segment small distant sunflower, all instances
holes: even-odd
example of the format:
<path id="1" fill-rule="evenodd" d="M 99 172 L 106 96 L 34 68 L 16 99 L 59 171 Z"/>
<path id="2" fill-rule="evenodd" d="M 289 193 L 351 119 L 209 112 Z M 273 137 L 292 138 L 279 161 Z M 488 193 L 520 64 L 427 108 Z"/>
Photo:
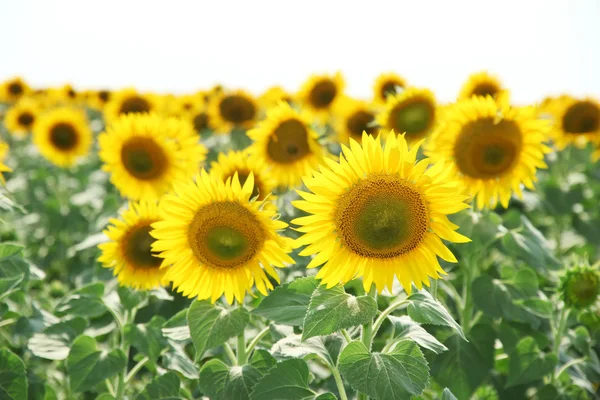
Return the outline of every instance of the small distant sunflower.
<path id="1" fill-rule="evenodd" d="M 374 86 L 374 102 L 381 104 L 385 103 L 388 96 L 390 95 L 394 95 L 399 93 L 398 89 L 405 89 L 407 86 L 406 80 L 402 77 L 394 73 L 383 73 L 377 77 Z"/>
<path id="2" fill-rule="evenodd" d="M 18 137 L 22 137 L 31 132 L 36 119 L 41 110 L 37 102 L 27 98 L 24 98 L 19 101 L 7 111 L 4 120 L 4 125 L 10 133 Z"/>
<path id="3" fill-rule="evenodd" d="M 301 113 L 295 110 L 288 104 L 281 101 L 277 106 L 268 110 L 266 119 L 260 122 L 255 129 L 248 131 L 248 136 L 255 141 L 248 150 L 266 165 L 268 172 L 277 185 L 283 187 L 294 187 L 301 184 L 302 177 L 308 174 L 320 164 L 327 155 L 326 151 L 317 141 L 317 134 L 310 127 L 310 116 L 306 113 Z"/>
<path id="4" fill-rule="evenodd" d="M 111 93 L 110 99 L 106 104 L 103 111 L 104 112 L 105 120 L 110 123 L 118 118 L 119 116 L 131 114 L 159 112 L 160 110 L 160 102 L 156 96 L 149 94 L 143 94 L 139 93 L 134 89 L 123 89 L 123 90 Z"/>
<path id="5" fill-rule="evenodd" d="M 208 113 L 210 121 L 214 125 L 216 133 L 228 133 L 237 128 L 248 129 L 253 126 L 258 115 L 258 104 L 252 96 L 244 91 L 239 90 L 234 92 L 216 94 L 210 101 Z"/>
<path id="6" fill-rule="evenodd" d="M 200 107 L 204 103 L 204 99 L 200 96 L 195 94 L 187 94 L 189 95 L 184 95 L 176 97 L 176 102 L 178 111 L 180 115 L 191 112 L 191 111 Z"/>
<path id="7" fill-rule="evenodd" d="M 405 139 L 411 142 L 415 142 L 425 138 L 430 134 L 435 126 L 437 116 L 436 113 L 436 101 L 432 91 L 425 89 L 410 88 L 398 94 L 392 94 L 387 97 L 384 110 L 377 115 L 377 122 L 386 131 L 394 130 L 395 132 L 406 133 Z"/>
<path id="8" fill-rule="evenodd" d="M 469 207 L 464 202 L 468 197 L 461 194 L 461 185 L 443 164 L 439 163 L 428 169 L 429 158 L 416 162 L 419 143 L 409 150 L 403 135 L 396 136 L 393 132 L 388 135 L 383 149 L 379 137 L 363 134 L 362 145 L 351 139 L 350 147 L 342 145 L 343 152 L 338 163 L 332 161 L 304 181 L 311 193 L 297 191 L 304 200 L 292 202 L 295 207 L 313 215 L 295 219 L 291 222 L 301 227 L 296 229 L 305 234 L 296 240 L 298 245 L 308 245 L 299 255 L 316 255 L 307 266 L 311 268 L 324 264 L 316 276 L 329 288 L 362 276 L 364 289 L 368 291 L 374 283 L 379 293 L 385 288 L 391 289 L 395 276 L 409 294 L 412 282 L 421 290 L 422 284 L 429 285 L 429 278 L 438 279 L 444 272 L 439 263 L 437 256 L 449 262 L 456 262 L 456 258 L 440 240 L 444 239 L 453 242 L 469 242 L 468 238 L 454 231 L 459 227 L 450 222 L 446 216 Z"/>
<path id="9" fill-rule="evenodd" d="M 155 202 L 146 202 L 136 203 L 130 202 L 127 210 L 121 214 L 121 219 L 110 219 L 111 225 L 103 232 L 112 241 L 98 245 L 102 253 L 98 260 L 102 263 L 103 267 L 113 269 L 113 273 L 121 285 L 140 290 L 150 290 L 169 283 L 164 278 L 167 269 L 161 267 L 162 259 L 153 254 L 151 246 L 156 240 L 149 234 L 152 229 L 151 225 L 159 220 L 158 208 Z"/>
<path id="10" fill-rule="evenodd" d="M 280 86 L 273 86 L 268 89 L 259 97 L 258 101 L 262 109 L 268 109 L 272 107 L 277 105 L 281 101 L 283 101 L 292 104 L 293 100 L 292 96 Z"/>
<path id="11" fill-rule="evenodd" d="M 360 142 L 362 137 L 363 132 L 373 135 L 377 135 L 378 129 L 375 119 L 376 115 L 369 105 L 365 102 L 352 99 L 344 100 L 336 109 L 334 127 L 341 143 L 349 143 L 350 138 Z"/>
<path id="12" fill-rule="evenodd" d="M 263 296 L 273 287 L 267 275 L 279 282 L 279 277 L 274 267 L 283 267 L 294 262 L 287 254 L 291 251 L 290 240 L 277 234 L 278 230 L 284 229 L 288 224 L 275 219 L 275 210 L 261 207 L 261 202 L 249 200 L 254 189 L 254 179 L 251 173 L 242 187 L 237 176 L 225 183 L 203 170 L 193 183 L 191 179 L 175 185 L 174 192 L 161 199 L 161 221 L 153 224 L 152 236 L 157 239 L 151 248 L 163 258 L 163 265 L 171 265 L 165 276 L 179 292 L 188 297 L 196 297 L 200 300 L 209 299 L 214 303 L 224 294 L 227 302 L 231 304 L 234 298 L 241 303 L 254 284 Z"/>
<path id="13" fill-rule="evenodd" d="M 231 151 L 227 154 L 219 153 L 217 162 L 212 162 L 210 173 L 215 175 L 220 179 L 224 181 L 231 178 L 237 173 L 242 187 L 252 172 L 254 178 L 254 187 L 251 198 L 256 198 L 261 201 L 270 193 L 275 189 L 276 185 L 269 175 L 262 161 L 254 157 L 247 151 Z"/>
<path id="14" fill-rule="evenodd" d="M 49 111 L 37 117 L 33 129 L 33 142 L 38 148 L 41 154 L 50 161 L 60 167 L 68 167 L 74 165 L 78 159 L 88 154 L 93 141 L 92 132 L 89 127 L 87 119 L 83 112 L 78 109 L 67 107 L 61 107 Z"/>
<path id="15" fill-rule="evenodd" d="M 562 298 L 567 306 L 578 309 L 582 309 L 592 305 L 597 301 L 600 295 L 600 273 L 596 267 L 591 267 L 588 265 L 579 265 L 566 271 L 565 275 L 561 278 L 559 290 Z"/>
<path id="16" fill-rule="evenodd" d="M 90 108 L 98 110 L 103 110 L 105 105 L 107 104 L 111 97 L 111 91 L 106 89 L 100 90 L 90 90 L 83 93 L 85 96 L 84 103 Z"/>
<path id="17" fill-rule="evenodd" d="M 590 98 L 582 99 L 577 99 L 567 96 L 562 96 L 554 101 L 549 107 L 550 112 L 554 118 L 554 126 L 552 132 L 552 136 L 557 149 L 561 150 L 571 144 L 581 148 L 585 146 L 588 142 L 600 142 L 600 103 L 594 99 Z"/>
<path id="18" fill-rule="evenodd" d="M 20 77 L 16 77 L 6 81 L 0 84 L 0 102 L 5 102 L 12 103 L 16 101 L 30 93 L 31 91 L 30 87 Z"/>
<path id="19" fill-rule="evenodd" d="M 192 108 L 183 113 L 184 117 L 192 124 L 195 130 L 198 134 L 202 134 L 209 131 L 214 131 L 215 125 L 212 120 L 209 112 L 207 103 L 201 99 L 200 101 L 196 102 Z"/>
<path id="20" fill-rule="evenodd" d="M 342 76 L 339 72 L 334 75 L 313 75 L 304 83 L 297 96 L 300 103 L 318 119 L 323 122 L 328 118 L 336 102 L 342 97 L 345 84 Z"/>
<path id="21" fill-rule="evenodd" d="M 439 127 L 429 141 L 427 155 L 435 159 L 445 159 L 449 161 L 448 168 L 460 176 L 469 193 L 474 197 L 478 208 L 495 207 L 499 201 L 506 208 L 513 192 L 522 197 L 521 184 L 532 190 L 536 180 L 536 169 L 547 167 L 543 156 L 551 150 L 544 143 L 548 130 L 548 121 L 537 118 L 537 112 L 534 107 L 512 108 L 506 103 L 496 101 L 490 97 L 481 97 L 477 96 L 457 103 L 447 111 L 444 124 Z"/>
<path id="22" fill-rule="evenodd" d="M 134 114 L 123 116 L 115 121 L 106 131 L 99 136 L 99 155 L 104 163 L 103 169 L 111 174 L 111 181 L 125 197 L 135 200 L 155 200 L 171 189 L 173 183 L 179 179 L 189 179 L 197 173 L 200 167 L 200 163 L 205 157 L 206 151 L 189 123 L 178 119 L 159 116 L 155 114 Z"/>
<path id="23" fill-rule="evenodd" d="M 5 179 L 2 173 L 5 172 L 12 172 L 12 169 L 7 166 L 3 163 L 3 161 L 6 156 L 8 152 L 9 148 L 8 144 L 4 143 L 5 142 L 0 141 L 0 182 L 4 184 L 5 183 Z"/>
<path id="24" fill-rule="evenodd" d="M 478 73 L 472 74 L 467 81 L 462 87 L 458 98 L 459 100 L 468 99 L 474 96 L 480 96 L 484 97 L 489 96 L 496 98 L 500 93 L 504 91 L 502 84 L 498 78 L 484 71 Z"/>

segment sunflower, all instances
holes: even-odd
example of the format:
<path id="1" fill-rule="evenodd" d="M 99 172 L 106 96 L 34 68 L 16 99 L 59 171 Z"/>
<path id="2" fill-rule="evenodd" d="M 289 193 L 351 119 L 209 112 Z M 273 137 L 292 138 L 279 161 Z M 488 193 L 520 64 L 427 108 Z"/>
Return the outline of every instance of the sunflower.
<path id="1" fill-rule="evenodd" d="M 406 133 L 406 139 L 410 142 L 415 142 L 428 136 L 432 131 L 436 122 L 436 101 L 432 92 L 426 89 L 409 88 L 401 93 L 388 95 L 384 110 L 377 115 L 377 123 L 387 131 L 394 130 L 395 132 Z"/>
<path id="2" fill-rule="evenodd" d="M 334 75 L 313 75 L 304 83 L 297 96 L 299 102 L 319 120 L 323 122 L 328 119 L 331 111 L 335 104 L 342 96 L 345 84 L 342 76 L 339 72 Z"/>
<path id="3" fill-rule="evenodd" d="M 193 105 L 191 109 L 189 109 L 182 113 L 182 117 L 189 121 L 193 126 L 195 130 L 198 134 L 202 134 L 210 131 L 214 131 L 215 125 L 212 120 L 209 111 L 207 102 L 202 99 L 198 99 Z"/>
<path id="4" fill-rule="evenodd" d="M 163 265 L 171 265 L 165 276 L 184 296 L 210 299 L 213 303 L 224 294 L 227 302 L 231 304 L 234 298 L 241 303 L 254 284 L 263 296 L 273 287 L 267 275 L 279 283 L 279 277 L 274 267 L 283 267 L 294 262 L 287 254 L 291 251 L 290 240 L 277 234 L 278 230 L 284 229 L 288 224 L 275 219 L 276 210 L 261 207 L 261 202 L 249 200 L 254 189 L 254 177 L 251 173 L 241 187 L 237 174 L 225 182 L 203 171 L 195 180 L 182 181 L 175 185 L 173 194 L 166 195 L 160 203 L 161 221 L 154 223 L 151 235 L 157 239 L 151 248 L 163 258 Z"/>
<path id="5" fill-rule="evenodd" d="M 98 260 L 102 263 L 103 267 L 113 269 L 113 273 L 121 285 L 140 290 L 150 290 L 169 283 L 164 278 L 166 269 L 160 267 L 163 260 L 152 253 L 151 247 L 155 240 L 149 233 L 152 229 L 151 225 L 159 220 L 158 209 L 156 202 L 146 202 L 136 203 L 130 202 L 127 210 L 121 214 L 121 219 L 110 219 L 111 224 L 103 233 L 112 241 L 98 245 L 102 253 Z"/>
<path id="6" fill-rule="evenodd" d="M 484 71 L 478 73 L 472 74 L 467 81 L 462 87 L 458 97 L 459 100 L 466 99 L 476 96 L 480 96 L 484 97 L 488 96 L 495 98 L 504 90 L 500 80 L 496 77 L 491 75 Z"/>
<path id="7" fill-rule="evenodd" d="M 380 104 L 385 103 L 388 96 L 398 94 L 400 89 L 405 89 L 407 86 L 406 80 L 402 77 L 394 73 L 383 73 L 377 77 L 374 86 L 374 102 Z"/>
<path id="8" fill-rule="evenodd" d="M 227 154 L 219 153 L 217 162 L 212 162 L 210 173 L 215 175 L 219 179 L 225 181 L 233 177 L 237 172 L 241 185 L 243 185 L 252 172 L 254 178 L 254 188 L 251 197 L 260 200 L 264 200 L 268 194 L 272 192 L 276 186 L 266 169 L 264 164 L 260 160 L 255 158 L 247 151 L 231 151 Z"/>
<path id="9" fill-rule="evenodd" d="M 31 89 L 20 77 L 16 77 L 6 81 L 0 84 L 0 102 L 6 102 L 11 103 L 15 102 L 24 96 L 30 93 Z"/>
<path id="10" fill-rule="evenodd" d="M 190 124 L 178 119 L 159 116 L 155 114 L 133 114 L 120 117 L 103 133 L 99 136 L 100 157 L 104 163 L 103 169 L 111 173 L 111 181 L 125 197 L 135 200 L 155 200 L 171 189 L 174 181 L 189 178 L 198 172 L 200 162 L 205 158 L 206 150 L 199 142 L 198 138 Z"/>
<path id="11" fill-rule="evenodd" d="M 228 133 L 237 128 L 246 129 L 252 127 L 258 115 L 258 105 L 253 97 L 244 91 L 238 89 L 238 91 L 227 93 L 222 92 L 216 94 L 211 98 L 208 113 L 209 119 L 214 126 L 216 133 Z"/>
<path id="12" fill-rule="evenodd" d="M 361 140 L 363 131 L 376 136 L 378 129 L 375 122 L 376 115 L 370 106 L 365 102 L 347 98 L 340 102 L 340 106 L 336 107 L 335 113 L 334 128 L 341 143 L 349 143 L 349 139 L 351 138 L 357 141 Z"/>
<path id="13" fill-rule="evenodd" d="M 439 238 L 454 242 L 469 242 L 468 238 L 454 231 L 459 228 L 448 220 L 447 216 L 469 207 L 464 202 L 468 197 L 461 194 L 460 184 L 441 162 L 428 169 L 429 159 L 422 160 L 415 164 L 419 143 L 409 150 L 404 136 L 390 132 L 382 149 L 380 137 L 363 134 L 362 146 L 352 139 L 349 147 L 342 145 L 343 152 L 338 163 L 329 160 L 328 166 L 303 180 L 311 193 L 297 191 L 304 200 L 291 202 L 295 207 L 313 215 L 294 219 L 292 223 L 300 226 L 297 230 L 305 234 L 297 239 L 297 245 L 308 245 L 299 255 L 316 255 L 307 266 L 311 268 L 324 264 L 316 276 L 329 288 L 362 276 L 364 289 L 368 291 L 374 283 L 379 293 L 385 288 L 391 289 L 395 276 L 409 294 L 412 282 L 421 290 L 423 282 L 429 286 L 429 277 L 436 279 L 445 273 L 438 262 L 438 256 L 449 262 L 457 261 Z"/>
<path id="14" fill-rule="evenodd" d="M 176 109 L 179 115 L 184 115 L 182 114 L 188 113 L 200 107 L 204 104 L 204 97 L 196 94 L 187 94 L 189 95 L 184 95 L 176 97 L 175 100 L 176 105 L 175 109 Z"/>
<path id="15" fill-rule="evenodd" d="M 87 155 L 93 142 L 92 133 L 89 127 L 88 122 L 84 113 L 77 109 L 68 107 L 61 107 L 49 111 L 37 117 L 33 129 L 33 142 L 38 148 L 41 154 L 50 161 L 60 167 L 68 167 L 74 165 L 80 157 Z"/>
<path id="16" fill-rule="evenodd" d="M 3 163 L 3 161 L 6 156 L 8 152 L 9 148 L 8 144 L 4 143 L 5 142 L 0 141 L 0 182 L 4 184 L 5 183 L 5 179 L 3 175 L 1 174 L 4 172 L 12 172 L 12 169 L 7 166 Z"/>
<path id="17" fill-rule="evenodd" d="M 6 112 L 4 119 L 4 124 L 10 133 L 18 137 L 22 137 L 31 132 L 32 129 L 37 116 L 41 112 L 39 105 L 34 101 L 28 98 L 24 98 L 20 100 Z"/>
<path id="18" fill-rule="evenodd" d="M 280 86 L 273 86 L 268 89 L 259 97 L 258 101 L 261 106 L 261 108 L 265 110 L 277 105 L 280 101 L 284 101 L 291 104 L 293 100 L 292 96 Z"/>
<path id="19" fill-rule="evenodd" d="M 590 266 L 586 264 L 577 265 L 567 270 L 560 280 L 559 292 L 566 305 L 576 309 L 583 309 L 592 305 L 597 301 L 600 296 L 600 272 L 596 266 Z"/>
<path id="20" fill-rule="evenodd" d="M 105 104 L 104 111 L 105 120 L 110 123 L 115 120 L 120 116 L 129 114 L 157 112 L 161 111 L 160 102 L 157 96 L 149 94 L 143 94 L 139 93 L 134 89 L 131 88 L 111 93 L 110 100 Z"/>
<path id="21" fill-rule="evenodd" d="M 101 111 L 111 98 L 111 91 L 106 89 L 100 90 L 91 90 L 81 93 L 84 97 L 84 103 L 90 108 L 96 109 Z"/>
<path id="22" fill-rule="evenodd" d="M 583 99 L 577 99 L 567 96 L 561 96 L 554 101 L 548 106 L 548 110 L 554 118 L 554 127 L 552 131 L 552 137 L 557 148 L 561 150 L 571 144 L 581 148 L 585 146 L 590 141 L 595 143 L 600 142 L 600 103 L 594 99 L 589 98 Z"/>
<path id="23" fill-rule="evenodd" d="M 288 103 L 281 102 L 275 107 L 267 110 L 267 118 L 259 123 L 256 128 L 248 131 L 248 136 L 255 141 L 248 150 L 267 166 L 267 171 L 279 187 L 294 187 L 301 184 L 301 178 L 318 166 L 327 155 L 326 150 L 317 143 L 317 134 L 310 127 L 310 116 L 306 113 L 301 113 L 293 109 Z"/>
<path id="24" fill-rule="evenodd" d="M 437 129 L 430 141 L 426 154 L 435 159 L 445 159 L 449 161 L 448 168 L 460 176 L 469 193 L 474 197 L 478 208 L 495 207 L 499 200 L 503 207 L 507 207 L 512 191 L 522 198 L 521 184 L 530 189 L 534 187 L 536 168 L 547 168 L 543 155 L 551 151 L 544 143 L 548 130 L 548 122 L 537 117 L 537 110 L 533 107 L 513 108 L 504 102 L 499 102 L 489 97 L 477 96 L 455 104 L 447 113 L 444 124 Z"/>

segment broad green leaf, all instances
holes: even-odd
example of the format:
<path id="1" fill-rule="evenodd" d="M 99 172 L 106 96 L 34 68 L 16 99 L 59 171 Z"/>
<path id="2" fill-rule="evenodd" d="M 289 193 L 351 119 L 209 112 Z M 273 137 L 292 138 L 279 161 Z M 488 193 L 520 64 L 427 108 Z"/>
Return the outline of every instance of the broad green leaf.
<path id="1" fill-rule="evenodd" d="M 311 296 L 320 283 L 313 277 L 303 277 L 278 287 L 262 300 L 253 313 L 279 324 L 301 326 L 303 322 L 310 302 Z"/>
<path id="2" fill-rule="evenodd" d="M 465 340 L 467 340 L 461 327 L 454 319 L 442 304 L 433 298 L 429 292 L 423 290 L 423 291 L 416 292 L 409 296 L 408 315 L 415 321 L 422 324 L 430 324 L 447 326 L 452 328 Z"/>
<path id="3" fill-rule="evenodd" d="M 24 400 L 28 398 L 28 384 L 25 365 L 19 357 L 7 349 L 0 349 L 0 398 L 8 400 Z"/>
<path id="4" fill-rule="evenodd" d="M 200 371 L 200 388 L 213 400 L 248 400 L 253 387 L 261 377 L 260 371 L 251 365 L 237 366 L 229 367 L 220 360 L 214 359 L 206 363 Z"/>
<path id="5" fill-rule="evenodd" d="M 179 376 L 172 372 L 167 372 L 167 373 L 154 379 L 151 383 L 147 384 L 145 388 L 136 398 L 136 400 L 177 400 L 182 398 L 179 396 L 180 382 Z"/>
<path id="6" fill-rule="evenodd" d="M 394 336 L 398 338 L 408 338 L 414 341 L 422 347 L 432 351 L 437 354 L 448 350 L 444 345 L 437 340 L 434 336 L 430 334 L 423 328 L 409 317 L 405 316 L 398 317 L 394 316 L 388 316 L 388 318 L 394 326 Z"/>
<path id="7" fill-rule="evenodd" d="M 442 393 L 441 400 L 458 400 L 448 388 L 445 388 Z"/>
<path id="8" fill-rule="evenodd" d="M 534 338 L 530 337 L 526 337 L 521 339 L 515 348 L 509 355 L 509 371 L 507 379 L 506 386 L 508 388 L 523 384 L 530 383 L 541 379 L 546 375 L 553 371 L 558 362 L 557 356 L 553 353 L 548 354 L 541 352 Z"/>
<path id="9" fill-rule="evenodd" d="M 333 335 L 314 337 L 303 341 L 300 335 L 294 334 L 282 339 L 273 345 L 272 351 L 273 355 L 279 358 L 305 358 L 311 356 L 317 356 L 330 365 L 335 367 L 341 348 L 344 343 L 344 339 L 340 336 L 335 334 Z"/>
<path id="10" fill-rule="evenodd" d="M 181 346 L 171 341 L 171 349 L 162 356 L 162 362 L 161 364 L 164 368 L 181 373 L 185 377 L 189 379 L 198 379 L 199 371 L 194 363 L 187 355 Z"/>
<path id="11" fill-rule="evenodd" d="M 142 305 L 147 302 L 148 297 L 147 292 L 143 291 L 137 291 L 123 286 L 119 286 L 117 290 L 118 295 L 124 308 L 130 310 L 136 308 L 141 308 Z"/>
<path id="12" fill-rule="evenodd" d="M 250 360 L 250 365 L 257 369 L 261 374 L 265 374 L 269 370 L 278 362 L 276 360 L 267 350 L 260 349 L 254 350 L 253 354 Z"/>
<path id="13" fill-rule="evenodd" d="M 75 338 L 83 333 L 87 326 L 87 321 L 80 317 L 76 317 L 59 322 L 44 329 L 43 333 L 36 333 L 29 341 L 27 346 L 31 350 L 33 354 L 39 357 L 52 360 L 65 360 L 69 354 L 71 343 Z"/>
<path id="14" fill-rule="evenodd" d="M 205 351 L 225 343 L 230 338 L 236 336 L 243 332 L 250 319 L 248 311 L 242 306 L 232 310 L 228 310 L 211 304 L 207 301 L 194 301 L 190 307 L 187 314 L 187 319 L 191 334 L 192 340 L 196 350 L 196 361 L 200 360 Z"/>
<path id="15" fill-rule="evenodd" d="M 23 280 L 25 276 L 24 274 L 20 274 L 15 276 L 6 278 L 0 278 L 0 294 L 6 293 L 10 291 L 12 289 L 18 286 Z"/>
<path id="16" fill-rule="evenodd" d="M 212 359 L 205 363 L 200 370 L 200 377 L 199 381 L 200 389 L 212 400 L 218 400 L 222 398 L 223 390 L 225 382 L 229 373 L 229 366 L 220 360 L 218 359 Z"/>
<path id="17" fill-rule="evenodd" d="M 163 349 L 166 347 L 167 343 L 162 334 L 161 328 L 165 322 L 163 317 L 158 316 L 154 316 L 147 324 L 130 324 L 125 327 L 125 336 L 127 341 L 141 353 L 149 357 L 149 359 L 155 362 Z"/>
<path id="18" fill-rule="evenodd" d="M 429 383 L 429 372 L 428 365 L 421 351 L 416 343 L 407 339 L 399 342 L 389 354 L 369 352 L 363 343 L 359 341 L 354 341 L 347 345 L 342 352 L 339 359 L 339 365 L 340 371 L 347 382 L 356 390 L 366 394 L 370 397 L 381 400 L 394 400 L 409 399 L 413 396 L 420 395 Z"/>
<path id="19" fill-rule="evenodd" d="M 23 246 L 19 244 L 13 243 L 0 243 L 0 259 L 7 258 L 21 252 L 23 250 Z"/>
<path id="20" fill-rule="evenodd" d="M 162 333 L 166 338 L 177 341 L 185 341 L 191 339 L 190 330 L 187 321 L 187 314 L 188 310 L 186 309 L 180 311 L 172 317 L 167 321 L 165 323 L 162 328 Z"/>
<path id="21" fill-rule="evenodd" d="M 316 289 L 311 298 L 304 322 L 303 327 L 302 339 L 305 340 L 312 337 L 322 335 L 327 335 L 337 331 L 355 326 L 364 324 L 371 321 L 377 313 L 378 309 L 376 301 L 371 296 L 362 296 L 356 297 L 346 293 L 341 285 L 328 289 L 323 285 Z"/>
<path id="22" fill-rule="evenodd" d="M 92 318 L 99 317 L 109 310 L 101 299 L 104 293 L 104 285 L 100 281 L 83 287 L 66 296 L 55 308 L 55 313 L 59 316 L 69 315 L 74 316 L 78 316 Z"/>
<path id="23" fill-rule="evenodd" d="M 71 390 L 75 392 L 82 392 L 90 389 L 107 379 L 117 375 L 123 370 L 127 361 L 126 356 L 120 348 L 107 353 L 97 350 L 95 338 L 87 336 L 81 336 L 75 340 L 67 359 L 67 371 L 69 375 Z"/>

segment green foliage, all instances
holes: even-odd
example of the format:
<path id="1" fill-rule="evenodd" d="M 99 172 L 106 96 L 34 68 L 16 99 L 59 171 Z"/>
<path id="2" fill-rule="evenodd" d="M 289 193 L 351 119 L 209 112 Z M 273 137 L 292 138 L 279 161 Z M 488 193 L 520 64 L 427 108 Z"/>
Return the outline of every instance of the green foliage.
<path id="1" fill-rule="evenodd" d="M 19 400 L 26 399 L 28 395 L 28 383 L 24 363 L 18 356 L 6 349 L 0 349 L 0 398 L 8 400 Z"/>

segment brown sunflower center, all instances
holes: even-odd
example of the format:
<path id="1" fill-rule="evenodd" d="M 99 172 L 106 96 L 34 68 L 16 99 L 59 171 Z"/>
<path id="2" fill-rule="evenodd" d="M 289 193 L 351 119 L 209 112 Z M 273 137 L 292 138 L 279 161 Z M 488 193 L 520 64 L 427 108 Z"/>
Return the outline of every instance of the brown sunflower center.
<path id="1" fill-rule="evenodd" d="M 266 238 L 265 233 L 260 222 L 252 212 L 239 203 L 228 201 L 208 204 L 202 207 L 197 211 L 189 227 L 188 234 L 188 242 L 196 258 L 206 266 L 219 269 L 234 269 L 250 261 L 261 249 Z"/>
<path id="2" fill-rule="evenodd" d="M 595 104 L 589 101 L 579 101 L 568 108 L 563 117 L 562 124 L 564 131 L 569 134 L 584 134 L 600 130 L 600 108 Z"/>
<path id="3" fill-rule="evenodd" d="M 76 97 L 76 93 L 74 89 L 72 88 L 68 88 L 67 92 L 67 96 L 72 99 Z"/>
<path id="4" fill-rule="evenodd" d="M 474 96 L 488 96 L 494 97 L 498 94 L 499 90 L 499 89 L 495 84 L 491 83 L 480 83 L 474 88 L 471 95 Z"/>
<path id="5" fill-rule="evenodd" d="M 256 111 L 255 105 L 250 100 L 243 96 L 237 95 L 230 95 L 223 98 L 219 104 L 220 115 L 226 120 L 235 124 L 241 124 L 254 119 Z"/>
<path id="6" fill-rule="evenodd" d="M 61 122 L 54 125 L 50 130 L 50 140 L 53 145 L 57 148 L 61 150 L 66 151 L 76 147 L 79 138 L 76 130 L 70 123 Z"/>
<path id="7" fill-rule="evenodd" d="M 151 111 L 151 106 L 149 102 L 145 98 L 138 96 L 131 96 L 133 97 L 126 98 L 123 102 L 120 108 L 119 114 L 142 113 Z"/>
<path id="8" fill-rule="evenodd" d="M 373 124 L 374 118 L 375 118 L 373 114 L 367 111 L 360 110 L 352 114 L 347 120 L 346 125 L 349 132 L 351 136 L 355 139 L 360 139 L 364 130 L 369 134 L 375 134 L 377 129 Z"/>
<path id="9" fill-rule="evenodd" d="M 208 123 L 209 119 L 207 114 L 203 112 L 196 114 L 193 119 L 193 123 L 196 131 L 200 133 L 202 131 L 208 128 Z"/>
<path id="10" fill-rule="evenodd" d="M 309 100 L 312 106 L 316 108 L 325 108 L 329 107 L 335 98 L 337 94 L 337 87 L 334 82 L 328 79 L 324 79 L 316 83 L 311 90 L 309 94 Z"/>
<path id="11" fill-rule="evenodd" d="M 16 96 L 21 95 L 24 91 L 23 85 L 21 83 L 17 82 L 13 82 L 8 85 L 8 90 L 10 94 Z"/>
<path id="12" fill-rule="evenodd" d="M 125 255 L 126 259 L 137 268 L 150 269 L 158 268 L 161 264 L 162 259 L 155 256 L 151 251 L 151 247 L 155 240 L 150 234 L 151 229 L 150 222 L 139 225 L 133 228 L 125 235 L 123 243 Z"/>
<path id="13" fill-rule="evenodd" d="M 34 120 L 34 115 L 31 113 L 26 111 L 20 114 L 17 119 L 19 125 L 23 127 L 28 128 L 33 124 Z"/>
<path id="14" fill-rule="evenodd" d="M 308 141 L 308 132 L 306 126 L 300 121 L 295 119 L 291 119 L 281 123 L 274 131 L 270 137 L 267 146 L 267 152 L 273 161 L 284 164 L 293 163 L 309 154 L 311 150 Z"/>
<path id="15" fill-rule="evenodd" d="M 398 90 L 398 87 L 402 87 L 401 83 L 400 83 L 396 81 L 389 81 L 384 83 L 381 87 L 381 91 L 380 92 L 381 99 L 385 100 L 389 95 L 396 94 Z"/>
<path id="16" fill-rule="evenodd" d="M 454 148 L 454 157 L 458 170 L 465 175 L 477 179 L 495 179 L 511 171 L 517 163 L 522 145 L 522 135 L 518 126 L 514 121 L 503 120 L 496 124 L 492 118 L 485 118 L 470 122 L 463 127 Z"/>
<path id="17" fill-rule="evenodd" d="M 98 96 L 102 102 L 106 102 L 109 101 L 110 97 L 110 92 L 106 90 L 102 90 L 98 92 Z"/>
<path id="18" fill-rule="evenodd" d="M 418 246 L 424 238 L 429 226 L 429 215 L 426 203 L 421 194 L 413 184 L 399 177 L 390 175 L 370 175 L 353 186 L 350 190 L 341 196 L 335 215 L 337 230 L 345 245 L 355 253 L 364 257 L 377 258 L 393 258 L 409 252 Z"/>
<path id="19" fill-rule="evenodd" d="M 406 103 L 401 103 L 394 108 L 390 114 L 390 120 L 389 125 L 398 133 L 406 133 L 407 137 L 413 139 L 419 138 L 425 136 L 432 126 L 435 118 L 435 110 L 432 104 L 426 100 L 416 99 Z"/>
<path id="20" fill-rule="evenodd" d="M 167 155 L 161 146 L 152 138 L 140 137 L 135 137 L 128 140 L 123 146 L 121 150 L 121 160 L 126 170 L 137 179 L 146 180 L 154 179 L 161 176 L 166 172 L 168 165 Z"/>

